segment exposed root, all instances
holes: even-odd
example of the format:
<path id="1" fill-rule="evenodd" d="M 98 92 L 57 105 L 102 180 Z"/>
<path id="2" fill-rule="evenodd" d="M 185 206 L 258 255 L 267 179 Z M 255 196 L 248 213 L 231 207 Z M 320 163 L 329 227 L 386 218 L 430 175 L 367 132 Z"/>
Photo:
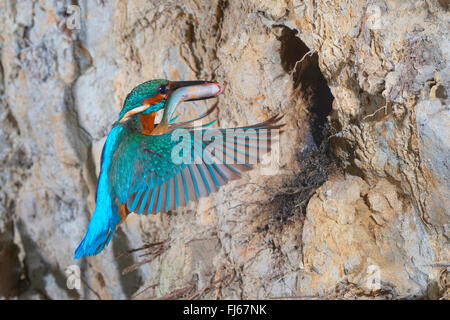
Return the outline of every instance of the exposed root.
<path id="1" fill-rule="evenodd" d="M 386 116 L 387 114 L 387 105 L 385 105 L 381 107 L 374 111 L 374 112 L 363 117 L 363 120 L 366 120 L 368 118 L 374 117 L 379 111 L 384 109 L 385 113 Z"/>
<path id="2" fill-rule="evenodd" d="M 184 287 L 180 289 L 177 289 L 164 296 L 157 299 L 155 300 L 171 300 L 180 299 L 184 297 L 196 288 L 196 284 L 191 284 L 189 285 Z"/>
<path id="3" fill-rule="evenodd" d="M 161 242 L 156 242 L 149 244 L 147 244 L 139 248 L 133 249 L 128 250 L 121 253 L 117 256 L 117 259 L 121 258 L 123 256 L 129 255 L 129 254 L 147 249 L 151 248 L 155 246 L 158 246 L 166 242 L 167 241 L 159 241 Z"/>
<path id="4" fill-rule="evenodd" d="M 294 179 L 285 183 L 281 191 L 271 198 L 271 204 L 275 206 L 273 215 L 271 216 L 272 220 L 272 224 L 284 223 L 296 216 L 301 216 L 305 214 L 307 205 L 310 199 L 324 182 L 328 180 L 328 175 L 338 169 L 335 162 L 329 153 L 329 142 L 325 138 L 318 147 L 311 145 L 297 155 L 297 159 L 302 167 L 301 171 L 297 173 Z M 324 131 L 328 130 L 328 127 L 325 127 Z"/>
<path id="5" fill-rule="evenodd" d="M 131 254 L 132 253 L 144 250 L 148 251 L 143 254 L 139 257 L 148 257 L 141 261 L 135 263 L 127 267 L 122 270 L 122 275 L 124 275 L 135 270 L 141 266 L 152 261 L 158 257 L 167 250 L 170 246 L 166 241 L 154 242 L 156 243 L 147 244 L 139 248 L 128 250 L 119 254 L 118 258 L 122 257 L 122 256 Z"/>
<path id="6" fill-rule="evenodd" d="M 312 49 L 310 50 L 304 54 L 302 58 L 296 62 L 294 66 L 290 72 L 290 73 L 292 76 L 297 69 L 297 66 L 302 63 L 302 62 L 305 58 L 309 56 L 310 58 L 315 52 L 316 54 L 316 50 Z"/>
<path id="7" fill-rule="evenodd" d="M 229 285 L 233 280 L 235 276 L 235 272 L 231 271 L 222 277 L 217 280 L 213 282 L 209 285 L 204 287 L 197 291 L 189 297 L 186 299 L 191 300 L 201 297 L 202 295 L 207 293 L 214 289 L 218 286 L 223 284 L 226 280 L 226 282 L 225 286 Z"/>
<path id="8" fill-rule="evenodd" d="M 139 292 L 135 294 L 131 297 L 131 300 L 136 299 L 138 296 L 151 289 L 153 289 L 159 285 L 160 284 L 154 284 L 152 285 L 151 285 L 147 287 Z"/>
<path id="9" fill-rule="evenodd" d="M 194 282 L 182 288 L 173 291 L 164 296 L 157 299 L 158 300 L 168 300 L 181 299 L 192 300 L 197 299 L 220 286 L 227 286 L 233 281 L 235 277 L 235 271 L 230 271 L 220 278 L 214 281 L 210 284 L 200 289 L 196 290 L 197 285 Z"/>
<path id="10" fill-rule="evenodd" d="M 80 279 L 87 288 L 100 300 L 102 300 L 102 298 L 99 293 L 94 290 L 83 277 L 80 277 Z"/>

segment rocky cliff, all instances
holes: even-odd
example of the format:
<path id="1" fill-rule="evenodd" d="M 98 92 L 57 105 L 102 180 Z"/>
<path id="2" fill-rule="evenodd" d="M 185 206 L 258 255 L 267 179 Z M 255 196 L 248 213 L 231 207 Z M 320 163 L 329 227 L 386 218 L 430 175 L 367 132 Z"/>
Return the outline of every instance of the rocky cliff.
<path id="1" fill-rule="evenodd" d="M 449 54 L 449 3 L 444 0 L 399 1 L 227 0 L 201 1 L 115 1 L 111 0 L 47 1 L 0 1 L 0 296 L 37 299 L 184 298 L 272 298 L 295 297 L 412 299 L 417 298 L 449 298 L 450 179 Z M 137 84 L 156 77 L 177 80 L 212 79 L 223 85 L 225 92 L 218 100 L 218 125 L 228 127 L 256 123 L 278 113 L 284 114 L 285 127 L 278 154 L 272 157 L 270 169 L 260 166 L 205 200 L 169 214 L 129 218 L 102 255 L 75 261 L 72 254 L 82 237 L 95 205 L 94 199 L 101 148 L 128 92 Z M 72 290 L 67 285 L 67 269 L 80 266 L 81 288 Z M 206 109 L 206 103 L 185 104 L 180 109 L 186 119 Z"/>

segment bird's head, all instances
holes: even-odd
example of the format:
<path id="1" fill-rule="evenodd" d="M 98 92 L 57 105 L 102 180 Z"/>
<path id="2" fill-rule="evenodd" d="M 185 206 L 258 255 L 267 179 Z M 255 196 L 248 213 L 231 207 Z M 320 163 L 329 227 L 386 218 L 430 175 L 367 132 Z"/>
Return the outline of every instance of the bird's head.
<path id="1" fill-rule="evenodd" d="M 122 122 L 131 116 L 137 114 L 148 114 L 159 111 L 160 109 L 164 108 L 166 101 L 171 93 L 177 89 L 183 87 L 209 83 L 212 83 L 209 81 L 171 81 L 164 79 L 159 79 L 155 80 L 151 80 L 143 83 L 135 87 L 127 96 L 122 109 L 119 115 L 118 121 Z M 191 99 L 186 101 L 191 101 L 211 98 L 214 96 L 203 96 Z"/>

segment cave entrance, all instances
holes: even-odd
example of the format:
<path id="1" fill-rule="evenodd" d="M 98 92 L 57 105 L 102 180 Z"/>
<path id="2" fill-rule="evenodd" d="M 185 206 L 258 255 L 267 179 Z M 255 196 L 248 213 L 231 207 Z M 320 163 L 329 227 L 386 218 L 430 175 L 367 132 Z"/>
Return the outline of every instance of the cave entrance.
<path id="1" fill-rule="evenodd" d="M 292 74 L 294 89 L 299 90 L 308 107 L 310 118 L 311 131 L 314 141 L 317 146 L 321 145 L 323 139 L 328 138 L 327 121 L 327 117 L 331 111 L 334 98 L 328 86 L 327 82 L 322 74 L 318 64 L 318 54 L 308 48 L 304 42 L 297 36 L 298 31 L 285 27 L 283 27 L 279 40 L 281 43 L 280 54 L 282 66 L 285 71 Z"/>
<path id="2" fill-rule="evenodd" d="M 272 222 L 279 226 L 296 217 L 303 218 L 309 201 L 319 187 L 328 180 L 328 175 L 337 168 L 329 147 L 330 128 L 327 117 L 331 112 L 334 98 L 318 65 L 318 54 L 311 50 L 307 46 L 297 35 L 298 31 L 282 26 L 277 26 L 282 28 L 277 39 L 281 42 L 280 52 L 281 64 L 286 73 L 291 74 L 296 98 L 303 100 L 307 109 L 312 139 L 308 140 L 306 148 L 298 151 L 296 158 L 302 169 L 293 177 L 286 181 L 281 191 L 273 197 L 273 203 L 277 207 L 272 216 Z"/>

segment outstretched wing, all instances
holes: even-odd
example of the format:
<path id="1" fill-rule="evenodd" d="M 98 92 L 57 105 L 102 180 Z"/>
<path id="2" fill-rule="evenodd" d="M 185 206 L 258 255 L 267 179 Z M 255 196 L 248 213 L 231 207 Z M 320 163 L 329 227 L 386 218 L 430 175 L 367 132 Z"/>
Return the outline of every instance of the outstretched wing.
<path id="1" fill-rule="evenodd" d="M 130 212 L 150 214 L 172 210 L 215 192 L 223 185 L 230 181 L 241 177 L 242 172 L 252 169 L 253 165 L 260 161 L 262 155 L 271 150 L 271 144 L 274 140 L 274 131 L 282 126 L 277 124 L 281 117 L 276 116 L 266 121 L 252 126 L 229 129 L 210 129 L 203 127 L 180 128 L 162 135 L 144 135 L 137 132 L 129 133 L 123 140 L 114 154 L 110 175 L 113 191 L 121 205 L 125 204 Z"/>

